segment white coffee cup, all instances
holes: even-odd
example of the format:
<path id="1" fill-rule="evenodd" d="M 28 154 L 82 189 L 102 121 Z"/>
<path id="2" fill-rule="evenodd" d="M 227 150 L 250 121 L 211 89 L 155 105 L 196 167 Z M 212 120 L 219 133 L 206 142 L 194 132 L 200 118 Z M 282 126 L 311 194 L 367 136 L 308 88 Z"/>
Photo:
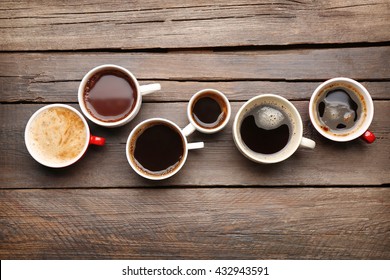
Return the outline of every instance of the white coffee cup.
<path id="1" fill-rule="evenodd" d="M 342 142 L 350 141 L 360 137 L 368 143 L 371 143 L 375 141 L 375 135 L 371 132 L 368 129 L 373 119 L 374 111 L 374 107 L 372 99 L 366 88 L 358 82 L 349 78 L 337 77 L 326 81 L 318 86 L 312 94 L 309 105 L 309 112 L 311 121 L 316 130 L 325 137 L 333 141 Z M 359 117 L 354 125 L 347 129 L 341 129 L 335 130 L 328 127 L 321 119 L 319 115 L 319 109 L 318 105 L 324 95 L 333 90 L 337 90 L 338 89 L 342 89 L 350 94 L 354 94 L 354 100 L 358 103 L 361 108 L 361 112 Z"/>
<path id="2" fill-rule="evenodd" d="M 89 126 L 81 113 L 72 107 L 64 104 L 52 104 L 43 107 L 36 111 L 30 118 L 25 129 L 25 143 L 28 151 L 33 158 L 39 163 L 48 167 L 57 168 L 65 167 L 73 164 L 79 160 L 85 153 L 89 145 L 92 144 L 101 146 L 105 144 L 105 138 L 94 136 L 90 134 Z M 67 117 L 63 116 L 68 113 Z"/>
<path id="3" fill-rule="evenodd" d="M 130 165 L 135 172 L 141 176 L 148 179 L 153 180 L 161 180 L 166 179 L 176 174 L 183 166 L 187 158 L 188 154 L 188 150 L 204 148 L 204 142 L 187 143 L 187 136 L 190 136 L 185 131 L 180 129 L 176 124 L 169 120 L 161 118 L 152 118 L 144 121 L 137 125 L 131 132 L 127 140 L 126 149 L 126 153 L 127 159 Z M 168 126 L 175 131 L 181 137 L 183 148 L 183 153 L 178 163 L 170 170 L 164 173 L 154 172 L 149 172 L 139 164 L 135 158 L 134 153 L 138 137 L 148 128 L 157 124 L 162 124 Z"/>
<path id="4" fill-rule="evenodd" d="M 286 99 L 280 96 L 272 94 L 265 94 L 254 97 L 245 103 L 239 110 L 235 118 L 233 126 L 233 135 L 234 141 L 239 151 L 246 157 L 254 162 L 267 164 L 280 162 L 290 157 L 299 147 L 312 149 L 316 146 L 313 140 L 303 137 L 303 124 L 299 113 L 293 104 Z M 257 107 L 261 108 L 264 106 L 274 108 L 283 113 L 289 124 L 289 138 L 287 144 L 280 150 L 274 153 L 268 154 L 255 152 L 248 147 L 243 140 L 240 131 L 243 120 Z M 272 120 L 263 120 L 267 122 Z"/>
<path id="5" fill-rule="evenodd" d="M 142 96 L 152 93 L 161 89 L 161 85 L 158 83 L 140 86 L 136 78 L 130 71 L 123 67 L 111 64 L 106 64 L 94 68 L 87 73 L 83 78 L 79 86 L 78 93 L 78 101 L 81 109 L 83 113 L 88 119 L 97 124 L 106 127 L 118 127 L 126 124 L 132 120 L 138 113 L 141 107 L 142 101 Z M 116 121 L 106 121 L 99 119 L 95 116 L 93 116 L 89 110 L 88 110 L 84 100 L 85 94 L 85 89 L 88 82 L 95 74 L 103 71 L 118 71 L 126 75 L 133 85 L 134 86 L 133 90 L 135 90 L 136 102 L 129 114 L 122 118 Z"/>
<path id="6" fill-rule="evenodd" d="M 190 122 L 184 129 L 185 133 L 190 134 L 196 130 L 203 133 L 208 134 L 216 133 L 221 130 L 226 126 L 230 119 L 231 113 L 231 108 L 230 103 L 227 97 L 221 92 L 217 90 L 213 89 L 204 89 L 199 91 L 192 96 L 188 104 L 187 109 L 187 115 Z M 209 97 L 213 99 L 217 102 L 220 107 L 221 111 L 221 120 L 216 122 L 215 125 L 211 125 L 203 126 L 195 119 L 194 110 L 194 106 L 201 98 Z"/>

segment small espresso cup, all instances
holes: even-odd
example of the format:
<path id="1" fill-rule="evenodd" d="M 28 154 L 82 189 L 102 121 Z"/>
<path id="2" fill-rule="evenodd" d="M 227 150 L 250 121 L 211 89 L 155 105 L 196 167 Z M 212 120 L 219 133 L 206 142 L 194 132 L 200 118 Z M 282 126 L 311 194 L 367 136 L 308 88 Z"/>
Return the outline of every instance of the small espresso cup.
<path id="1" fill-rule="evenodd" d="M 187 143 L 187 134 L 171 121 L 161 118 L 151 118 L 140 123 L 132 130 L 127 140 L 126 150 L 126 154 L 129 164 L 136 173 L 145 178 L 153 180 L 160 180 L 168 178 L 176 174 L 183 166 L 187 158 L 188 150 L 204 148 L 204 142 Z"/>
<path id="2" fill-rule="evenodd" d="M 185 133 L 190 134 L 196 130 L 206 134 L 210 134 L 215 133 L 223 129 L 229 121 L 231 114 L 231 107 L 228 98 L 220 91 L 213 89 L 204 89 L 194 94 L 189 101 L 187 108 L 187 114 L 190 122 L 184 129 Z"/>
<path id="3" fill-rule="evenodd" d="M 316 88 L 311 97 L 309 105 L 309 112 L 311 121 L 316 130 L 322 135 L 327 138 L 334 141 L 343 142 L 350 141 L 360 137 L 368 143 L 374 142 L 376 138 L 374 134 L 368 130 L 373 119 L 374 111 L 374 107 L 372 99 L 366 88 L 358 82 L 349 78 L 340 77 L 327 80 Z"/>
<path id="4" fill-rule="evenodd" d="M 85 153 L 89 145 L 92 144 L 101 146 L 105 144 L 104 138 L 91 135 L 87 122 L 80 112 L 70 106 L 62 104 L 52 104 L 43 107 L 36 111 L 30 118 L 25 129 L 25 143 L 28 151 L 33 158 L 39 163 L 48 167 L 57 168 L 65 167 L 73 164 L 79 160 Z"/>
<path id="5" fill-rule="evenodd" d="M 315 142 L 307 138 L 303 137 L 303 124 L 299 113 L 293 104 L 285 98 L 272 94 L 263 94 L 255 97 L 246 102 L 239 110 L 235 118 L 233 126 L 233 135 L 234 141 L 239 151 L 246 157 L 254 162 L 267 164 L 280 162 L 288 158 L 300 147 L 313 149 L 315 146 Z"/>
<path id="6" fill-rule="evenodd" d="M 81 110 L 88 119 L 97 124 L 106 127 L 118 127 L 126 124 L 134 118 L 140 110 L 143 96 L 162 89 L 159 83 L 140 86 L 134 75 L 128 70 L 120 66 L 110 64 L 106 64 L 94 68 L 87 73 L 83 78 L 79 86 L 78 93 L 78 100 Z"/>

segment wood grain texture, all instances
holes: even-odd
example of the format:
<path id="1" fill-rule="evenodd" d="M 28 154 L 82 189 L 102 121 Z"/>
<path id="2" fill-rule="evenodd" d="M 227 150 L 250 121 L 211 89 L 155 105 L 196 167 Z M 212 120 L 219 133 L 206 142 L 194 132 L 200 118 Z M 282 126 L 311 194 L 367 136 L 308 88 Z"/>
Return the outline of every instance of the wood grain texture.
<path id="1" fill-rule="evenodd" d="M 41 190 L 0 190 L 0 259 L 204 259 L 390 259 L 390 188 L 266 188 L 242 189 L 235 188 L 221 189 L 172 189 L 166 188 L 140 189 Z"/>
<path id="2" fill-rule="evenodd" d="M 157 1 L 153 0 L 125 2 L 114 0 L 100 2 L 92 1 L 79 1 L 63 3 L 63 1 L 0 1 L 0 50 L 64 50 L 87 49 L 137 49 L 160 48 L 177 48 L 280 45 L 317 43 L 318 44 L 332 44 L 364 42 L 390 42 L 390 3 L 385 0 L 350 0 L 346 1 L 332 0 L 313 1 L 309 0 L 299 1 L 281 0 L 277 2 L 269 0 L 265 1 L 198 1 Z"/>
<path id="3" fill-rule="evenodd" d="M 106 147 L 91 147 L 84 158 L 73 166 L 59 170 L 55 170 L 41 166 L 30 157 L 24 145 L 24 128 L 29 118 L 41 105 L 1 105 L 0 117 L 1 121 L 0 172 L 0 188 L 64 188 L 109 187 L 166 186 L 247 186 L 332 185 L 378 185 L 390 183 L 390 159 L 388 151 L 390 150 L 390 127 L 389 123 L 390 101 L 375 101 L 375 118 L 370 128 L 378 138 L 374 144 L 369 145 L 358 139 L 348 143 L 337 143 L 326 139 L 318 134 L 312 126 L 308 116 L 308 101 L 295 101 L 294 103 L 301 114 L 304 125 L 304 136 L 314 139 L 317 143 L 315 150 L 299 150 L 289 159 L 281 163 L 270 165 L 261 165 L 251 162 L 238 152 L 232 138 L 232 127 L 233 118 L 222 132 L 212 135 L 203 135 L 197 132 L 189 137 L 189 141 L 205 141 L 205 149 L 190 152 L 186 163 L 182 170 L 170 179 L 159 182 L 152 182 L 140 177 L 130 168 L 125 155 L 125 143 L 132 128 L 141 121 L 153 117 L 169 118 L 183 128 L 188 122 L 186 114 L 186 103 L 148 103 L 143 105 L 139 114 L 130 124 L 116 129 L 107 129 L 91 124 L 91 133 L 108 138 Z M 236 113 L 243 102 L 233 102 L 232 107 L 232 117 Z"/>
<path id="4" fill-rule="evenodd" d="M 180 81 L 158 80 L 142 80 L 139 84 L 160 83 L 162 90 L 143 97 L 143 102 L 188 102 L 194 93 L 207 88 L 217 89 L 222 92 L 228 97 L 230 101 L 245 101 L 256 95 L 272 93 L 288 98 L 290 100 L 309 100 L 314 90 L 321 82 L 255 81 L 225 81 L 221 82 L 213 81 Z M 39 103 L 77 103 L 77 90 L 81 81 L 71 81 L 31 82 L 31 79 L 26 78 L 8 77 L 0 77 L 0 83 L 1 89 L 0 98 L 0 102 L 5 103 L 16 103 L 20 102 Z M 361 82 L 367 89 L 374 100 L 390 100 L 390 82 L 384 81 L 376 82 Z"/>
<path id="5" fill-rule="evenodd" d="M 46 0 L 18 1 L 2 0 L 0 6 L 0 259 L 390 259 L 390 139 L 390 2 L 386 0 L 263 0 L 168 1 L 145 0 L 126 1 L 112 0 L 50 1 Z M 252 163 L 239 153 L 234 144 L 231 132 L 232 119 L 225 130 L 215 135 L 192 134 L 189 141 L 205 141 L 205 150 L 191 151 L 182 170 L 172 178 L 161 182 L 150 182 L 134 174 L 125 157 L 125 143 L 132 128 L 142 120 L 152 117 L 166 117 L 183 127 L 187 124 L 186 105 L 191 95 L 202 88 L 215 88 L 225 92 L 232 102 L 233 117 L 244 101 L 259 94 L 274 93 L 292 100 L 302 116 L 305 136 L 315 140 L 318 146 L 313 151 L 299 150 L 289 159 L 281 163 L 267 166 Z M 47 103 L 68 103 L 77 108 L 77 89 L 82 76 L 93 67 L 108 63 L 118 64 L 131 70 L 142 84 L 157 82 L 162 83 L 162 90 L 145 98 L 140 114 L 128 125 L 115 129 L 105 129 L 90 123 L 91 133 L 108 138 L 106 147 L 91 147 L 81 161 L 66 169 L 52 169 L 43 167 L 32 159 L 24 145 L 24 128 L 32 113 Z M 347 143 L 334 143 L 320 136 L 311 125 L 308 115 L 308 100 L 314 89 L 323 81 L 338 76 L 345 76 L 363 82 L 375 101 L 375 115 L 371 128 L 378 140 L 370 146 L 358 140 Z"/>
<path id="6" fill-rule="evenodd" d="M 324 80 L 338 76 L 350 77 L 362 81 L 375 99 L 389 99 L 390 65 L 383 61 L 390 61 L 390 47 L 372 47 L 370 48 L 356 48 L 278 51 L 259 51 L 230 53 L 225 52 L 183 53 L 179 52 L 159 53 L 0 53 L 0 102 L 77 102 L 77 90 L 82 77 L 95 66 L 108 63 L 118 64 L 127 68 L 134 73 L 141 83 L 158 82 L 162 83 L 162 91 L 146 97 L 144 101 L 181 101 L 188 100 L 192 94 L 201 89 L 211 87 L 217 88 L 225 92 L 231 100 L 242 101 L 252 96 L 264 93 L 273 93 L 282 95 L 293 100 L 308 100 L 316 87 Z"/>

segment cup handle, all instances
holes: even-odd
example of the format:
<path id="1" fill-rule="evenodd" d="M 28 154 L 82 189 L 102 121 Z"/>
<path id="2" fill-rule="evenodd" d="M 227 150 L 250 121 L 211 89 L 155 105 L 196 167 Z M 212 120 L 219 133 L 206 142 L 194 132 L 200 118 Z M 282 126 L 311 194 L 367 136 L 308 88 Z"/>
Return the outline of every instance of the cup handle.
<path id="1" fill-rule="evenodd" d="M 303 136 L 300 144 L 300 147 L 308 149 L 314 149 L 316 145 L 316 143 L 312 140 L 304 137 Z"/>
<path id="2" fill-rule="evenodd" d="M 366 142 L 370 144 L 374 142 L 376 140 L 376 136 L 370 131 L 368 130 L 359 138 L 361 138 Z"/>
<path id="3" fill-rule="evenodd" d="M 204 142 L 196 142 L 192 143 L 188 143 L 187 145 L 187 149 L 189 150 L 198 149 L 204 148 Z"/>
<path id="4" fill-rule="evenodd" d="M 191 123 L 189 123 L 182 131 L 183 133 L 186 137 L 193 133 L 196 129 L 194 125 Z"/>
<path id="5" fill-rule="evenodd" d="M 106 145 L 105 144 L 106 139 L 102 137 L 96 136 L 91 135 L 90 138 L 89 144 L 100 146 Z"/>
<path id="6" fill-rule="evenodd" d="M 156 83 L 152 84 L 139 86 L 141 95 L 147 95 L 156 91 L 161 90 L 161 86 L 159 83 Z"/>

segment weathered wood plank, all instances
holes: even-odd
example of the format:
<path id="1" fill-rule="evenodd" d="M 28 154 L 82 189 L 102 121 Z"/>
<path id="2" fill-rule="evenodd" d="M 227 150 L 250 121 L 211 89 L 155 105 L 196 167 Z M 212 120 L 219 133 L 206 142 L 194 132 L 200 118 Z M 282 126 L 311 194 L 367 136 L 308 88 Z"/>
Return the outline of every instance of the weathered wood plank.
<path id="1" fill-rule="evenodd" d="M 127 2 L 112 0 L 98 3 L 94 1 L 85 1 L 65 4 L 61 1 L 24 1 L 16 3 L 12 1 L 1 1 L 0 6 L 0 50 L 63 50 L 108 48 L 113 49 L 180 48 L 231 46 L 248 46 L 306 44 L 314 43 L 321 44 L 364 42 L 390 42 L 390 3 L 386 1 L 368 0 L 350 1 L 291 1 L 285 0 L 277 1 L 212 1 L 184 1 L 135 1 Z"/>
<path id="2" fill-rule="evenodd" d="M 390 127 L 389 123 L 390 101 L 375 101 L 375 116 L 371 128 L 378 138 L 374 144 L 369 145 L 359 140 L 348 143 L 335 143 L 320 136 L 312 126 L 308 117 L 308 101 L 296 101 L 293 102 L 301 113 L 304 125 L 304 135 L 315 140 L 318 144 L 315 150 L 299 150 L 290 158 L 282 163 L 271 165 L 260 165 L 251 162 L 239 153 L 234 144 L 231 132 L 232 119 L 225 130 L 215 135 L 203 135 L 199 133 L 190 136 L 189 141 L 205 141 L 205 150 L 191 151 L 183 168 L 176 176 L 161 182 L 150 182 L 140 177 L 130 168 L 125 155 L 125 143 L 132 128 L 142 120 L 152 117 L 164 117 L 176 122 L 181 128 L 187 124 L 186 103 L 148 103 L 144 104 L 139 115 L 128 125 L 115 129 L 107 129 L 91 124 L 91 132 L 107 138 L 107 145 L 103 147 L 92 147 L 81 161 L 71 167 L 59 170 L 55 170 L 41 166 L 30 157 L 24 145 L 24 128 L 28 119 L 41 105 L 0 105 L 1 128 L 0 145 L 0 188 L 41 188 L 109 187 L 164 186 L 278 186 L 301 185 L 378 185 L 390 183 L 389 159 L 390 143 Z M 234 115 L 243 102 L 233 102 L 232 106 Z"/>
<path id="3" fill-rule="evenodd" d="M 155 259 L 159 258 L 178 259 L 390 259 L 390 188 L 249 188 L 209 189 L 147 189 L 40 190 L 0 190 L 0 197 L 0 259 Z"/>
<path id="4" fill-rule="evenodd" d="M 373 80 L 390 79 L 390 67 L 385 61 L 390 61 L 390 46 L 382 47 L 303 50 L 237 52 L 233 53 L 215 52 L 205 52 L 133 53 L 110 53 L 104 52 L 100 53 L 0 53 L 0 60 L 1 64 L 0 77 L 14 77 L 31 79 L 31 82 L 80 81 L 89 70 L 98 65 L 110 63 L 120 65 L 130 70 L 140 79 L 149 79 L 189 81 L 263 80 L 302 81 L 312 80 L 316 81 L 338 76 L 345 76 L 362 80 Z"/>
<path id="5" fill-rule="evenodd" d="M 274 92 L 295 100 L 308 99 L 317 85 L 324 80 L 338 76 L 344 76 L 363 81 L 375 99 L 389 99 L 390 65 L 383 61 L 390 61 L 390 47 L 373 47 L 369 48 L 356 48 L 284 51 L 263 51 L 228 53 L 221 52 L 191 53 L 172 52 L 168 53 L 6 53 L 0 54 L 0 102 L 76 102 L 78 85 L 84 74 L 97 65 L 108 63 L 122 65 L 134 73 L 144 84 L 150 81 L 162 82 L 162 92 L 146 97 L 148 101 L 179 101 L 186 100 L 197 90 L 207 87 L 217 87 L 226 92 L 232 100 L 245 100 L 256 94 Z"/>
<path id="6" fill-rule="evenodd" d="M 244 101 L 256 95 L 270 93 L 281 95 L 291 100 L 308 100 L 314 90 L 321 82 L 283 82 L 261 81 L 227 81 L 223 82 L 203 81 L 179 81 L 157 80 L 143 80 L 139 83 L 144 84 L 159 82 L 161 84 L 162 90 L 158 92 L 148 95 L 143 98 L 143 102 L 155 102 L 188 101 L 195 92 L 207 88 L 214 88 L 224 92 L 231 101 Z M 12 77 L 0 77 L 1 92 L 0 97 L 0 102 L 5 103 L 30 102 L 42 103 L 63 102 L 67 103 L 72 102 L 77 103 L 77 92 L 80 81 L 42 82 L 32 82 L 28 79 Z M 386 100 L 390 99 L 389 89 L 390 82 L 361 82 L 369 91 L 373 99 Z"/>

